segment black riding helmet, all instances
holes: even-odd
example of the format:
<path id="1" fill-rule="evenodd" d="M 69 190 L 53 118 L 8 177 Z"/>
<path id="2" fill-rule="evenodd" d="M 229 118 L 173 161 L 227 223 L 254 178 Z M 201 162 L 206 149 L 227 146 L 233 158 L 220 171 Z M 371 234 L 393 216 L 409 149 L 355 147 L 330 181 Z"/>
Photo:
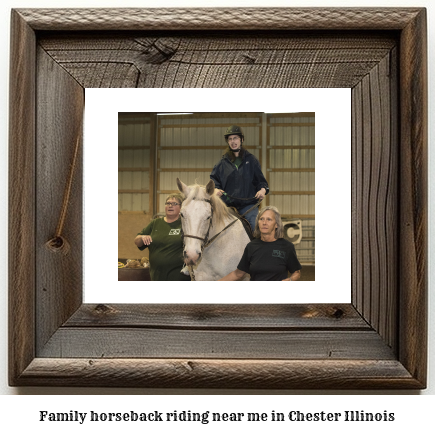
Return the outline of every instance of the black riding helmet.
<path id="1" fill-rule="evenodd" d="M 226 142 L 228 138 L 228 136 L 232 135 L 236 135 L 240 136 L 242 140 L 244 140 L 244 136 L 241 127 L 235 125 L 231 125 L 233 126 L 228 127 L 224 135 Z"/>
<path id="2" fill-rule="evenodd" d="M 241 127 L 235 125 L 231 125 L 233 126 L 228 127 L 224 135 L 225 140 L 228 144 L 228 138 L 230 135 L 238 135 L 241 139 L 242 144 L 244 140 L 244 135 L 242 130 Z M 230 151 L 235 152 L 239 152 L 241 149 L 241 145 L 240 148 L 236 150 L 230 149 L 232 148 L 228 145 Z"/>

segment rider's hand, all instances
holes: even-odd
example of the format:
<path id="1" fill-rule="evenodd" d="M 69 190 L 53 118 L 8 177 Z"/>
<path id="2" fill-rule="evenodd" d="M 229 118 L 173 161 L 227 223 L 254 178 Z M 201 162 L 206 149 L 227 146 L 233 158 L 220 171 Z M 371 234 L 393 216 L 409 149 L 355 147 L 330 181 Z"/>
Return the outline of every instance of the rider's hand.
<path id="1" fill-rule="evenodd" d="M 257 198 L 259 200 L 263 200 L 266 194 L 266 192 L 265 188 L 262 188 L 256 193 L 255 198 Z"/>

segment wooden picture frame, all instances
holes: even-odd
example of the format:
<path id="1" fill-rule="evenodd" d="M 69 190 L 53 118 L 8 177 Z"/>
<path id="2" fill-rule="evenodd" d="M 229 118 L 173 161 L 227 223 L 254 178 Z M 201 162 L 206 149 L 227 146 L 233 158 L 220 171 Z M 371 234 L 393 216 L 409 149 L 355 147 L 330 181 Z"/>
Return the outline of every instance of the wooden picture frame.
<path id="1" fill-rule="evenodd" d="M 12 11 L 10 89 L 9 313 L 9 381 L 11 386 L 79 386 L 284 389 L 417 389 L 426 388 L 427 354 L 427 75 L 426 10 L 422 8 L 301 8 L 218 9 L 24 9 Z M 82 165 L 80 148 L 85 87 L 124 87 L 350 87 L 352 91 L 352 299 L 351 305 L 82 305 Z M 44 245 L 55 236 L 58 243 L 53 252 Z M 340 268 L 336 260 L 331 271 L 331 286 Z M 62 251 L 63 238 L 69 242 L 69 252 Z"/>

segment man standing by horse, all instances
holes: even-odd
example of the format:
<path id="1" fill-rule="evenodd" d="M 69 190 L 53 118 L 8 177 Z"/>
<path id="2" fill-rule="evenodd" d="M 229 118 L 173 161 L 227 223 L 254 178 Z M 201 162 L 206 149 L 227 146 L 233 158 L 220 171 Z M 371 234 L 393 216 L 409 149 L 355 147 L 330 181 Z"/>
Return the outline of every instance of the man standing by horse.
<path id="1" fill-rule="evenodd" d="M 216 189 L 216 194 L 229 206 L 234 206 L 241 215 L 251 209 L 245 216 L 250 224 L 253 232 L 255 227 L 255 220 L 258 213 L 258 207 L 254 207 L 256 203 L 260 202 L 269 192 L 268 184 L 261 170 L 260 164 L 256 157 L 244 148 L 244 134 L 239 126 L 233 125 L 226 129 L 224 136 L 225 140 L 228 144 L 228 148 L 220 160 L 214 167 L 209 177 L 214 181 Z"/>

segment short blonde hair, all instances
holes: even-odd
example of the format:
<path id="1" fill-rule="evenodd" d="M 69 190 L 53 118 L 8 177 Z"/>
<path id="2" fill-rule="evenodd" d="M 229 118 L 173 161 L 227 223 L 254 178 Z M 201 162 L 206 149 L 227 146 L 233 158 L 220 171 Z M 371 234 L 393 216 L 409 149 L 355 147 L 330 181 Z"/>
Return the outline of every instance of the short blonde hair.
<path id="1" fill-rule="evenodd" d="M 261 209 L 256 217 L 254 233 L 254 238 L 259 238 L 261 237 L 261 233 L 259 229 L 259 220 L 264 213 L 264 212 L 268 211 L 272 211 L 274 213 L 277 226 L 275 230 L 275 237 L 276 239 L 283 238 L 284 236 L 284 230 L 281 217 L 279 212 L 277 208 L 273 206 L 266 206 Z"/>
<path id="2" fill-rule="evenodd" d="M 174 193 L 167 196 L 165 200 L 166 203 L 168 200 L 173 198 L 179 201 L 180 205 L 182 204 L 185 199 L 184 195 L 178 192 L 174 192 Z"/>

